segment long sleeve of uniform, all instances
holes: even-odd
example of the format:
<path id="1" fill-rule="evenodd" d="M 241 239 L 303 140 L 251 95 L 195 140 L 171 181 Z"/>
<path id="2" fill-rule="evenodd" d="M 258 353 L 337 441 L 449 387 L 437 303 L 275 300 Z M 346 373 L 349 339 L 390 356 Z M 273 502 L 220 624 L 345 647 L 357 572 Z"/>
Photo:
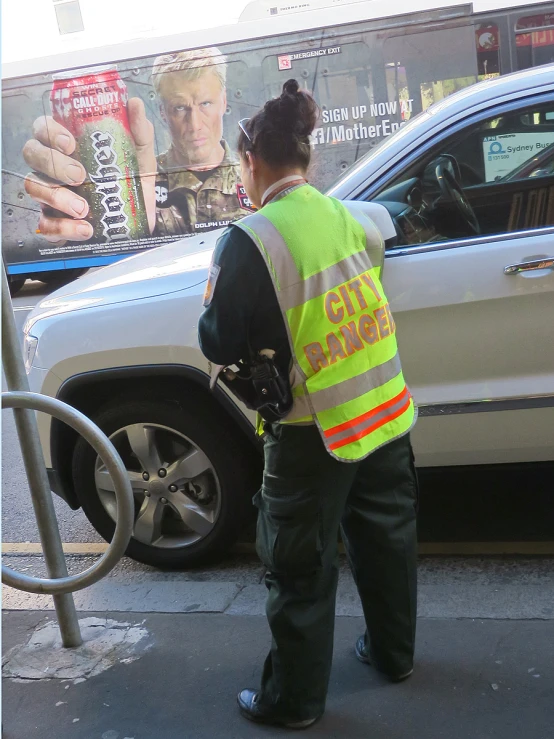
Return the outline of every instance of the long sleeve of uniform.
<path id="1" fill-rule="evenodd" d="M 285 327 L 269 272 L 260 253 L 250 237 L 239 228 L 231 226 L 222 235 L 217 243 L 212 262 L 211 293 L 204 311 L 199 320 L 198 333 L 200 348 L 208 360 L 216 364 L 229 365 L 248 358 L 248 341 L 252 350 L 257 351 L 264 348 L 274 349 L 277 353 L 276 360 L 280 366 L 289 367 L 290 351 Z M 214 280 L 214 272 L 218 273 Z"/>

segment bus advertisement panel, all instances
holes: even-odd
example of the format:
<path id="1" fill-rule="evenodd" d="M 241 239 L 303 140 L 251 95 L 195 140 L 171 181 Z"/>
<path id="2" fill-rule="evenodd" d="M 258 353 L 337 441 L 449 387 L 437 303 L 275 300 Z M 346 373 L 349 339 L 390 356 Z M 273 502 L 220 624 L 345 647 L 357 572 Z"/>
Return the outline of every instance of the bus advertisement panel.
<path id="1" fill-rule="evenodd" d="M 309 175 L 312 183 L 323 190 L 356 160 L 416 114 L 457 89 L 508 70 L 500 64 L 503 40 L 497 16 L 478 23 L 462 14 L 446 22 L 400 24 L 389 19 L 209 47 L 172 51 L 153 57 L 108 61 L 100 66 L 5 80 L 3 94 L 3 254 L 12 274 L 28 274 L 45 270 L 86 267 L 105 263 L 172 240 L 225 226 L 253 210 L 243 187 L 235 148 L 239 120 L 250 116 L 269 98 L 279 94 L 284 82 L 292 76 L 314 95 L 321 108 L 321 119 L 312 136 L 313 165 Z"/>

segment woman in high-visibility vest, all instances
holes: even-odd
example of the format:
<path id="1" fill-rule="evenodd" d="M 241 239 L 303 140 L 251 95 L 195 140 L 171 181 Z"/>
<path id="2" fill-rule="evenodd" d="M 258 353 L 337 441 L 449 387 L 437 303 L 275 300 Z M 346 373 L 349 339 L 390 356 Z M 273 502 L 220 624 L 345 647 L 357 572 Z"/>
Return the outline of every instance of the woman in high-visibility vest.
<path id="1" fill-rule="evenodd" d="M 409 435 L 417 414 L 404 379 L 397 349 L 395 323 L 380 280 L 379 268 L 371 263 L 367 249 L 382 237 L 365 216 L 354 217 L 339 201 L 321 194 L 306 181 L 311 152 L 310 137 L 319 113 L 314 99 L 293 80 L 287 81 L 279 98 L 268 101 L 256 115 L 240 122 L 239 150 L 243 186 L 256 212 L 231 226 L 221 237 L 215 250 L 199 328 L 200 345 L 207 359 L 219 365 L 235 364 L 265 349 L 271 349 L 276 367 L 290 382 L 293 406 L 281 420 L 264 424 L 265 467 L 262 487 L 253 500 L 258 509 L 257 551 L 266 569 L 267 615 L 273 638 L 258 690 L 243 689 L 237 697 L 241 714 L 253 721 L 303 729 L 314 723 L 324 712 L 331 665 L 338 566 L 337 540 L 340 529 L 364 610 L 367 631 L 355 643 L 356 656 L 397 682 L 412 674 L 416 619 L 416 525 L 417 481 Z"/>

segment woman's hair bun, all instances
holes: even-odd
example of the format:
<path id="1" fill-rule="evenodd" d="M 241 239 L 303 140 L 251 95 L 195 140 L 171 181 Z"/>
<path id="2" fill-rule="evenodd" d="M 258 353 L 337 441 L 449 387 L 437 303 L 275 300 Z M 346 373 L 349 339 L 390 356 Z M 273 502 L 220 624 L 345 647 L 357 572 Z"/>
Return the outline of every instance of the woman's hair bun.
<path id="1" fill-rule="evenodd" d="M 249 150 L 261 155 L 268 163 L 276 165 L 292 164 L 308 168 L 311 152 L 309 137 L 315 127 L 319 114 L 319 108 L 313 97 L 308 91 L 301 89 L 297 80 L 289 79 L 284 83 L 281 95 L 266 102 L 263 108 L 249 122 L 249 139 L 242 135 L 239 139 L 239 154 Z"/>
<path id="2" fill-rule="evenodd" d="M 308 137 L 312 132 L 317 120 L 319 109 L 313 98 L 307 91 L 301 90 L 298 81 L 294 79 L 289 79 L 284 83 L 280 97 L 275 100 L 266 103 L 266 111 L 270 118 L 274 120 L 276 126 L 302 138 Z"/>
<path id="3" fill-rule="evenodd" d="M 282 96 L 286 94 L 291 95 L 296 95 L 299 90 L 299 85 L 296 79 L 290 79 L 284 83 L 282 91 Z"/>

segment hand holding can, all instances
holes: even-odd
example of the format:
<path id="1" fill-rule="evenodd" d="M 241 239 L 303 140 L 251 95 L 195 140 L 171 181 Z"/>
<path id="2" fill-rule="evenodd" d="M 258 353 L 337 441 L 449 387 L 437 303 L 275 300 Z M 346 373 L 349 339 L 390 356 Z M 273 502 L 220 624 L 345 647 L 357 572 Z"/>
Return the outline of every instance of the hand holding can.
<path id="1" fill-rule="evenodd" d="M 47 240 L 55 242 L 92 240 L 96 243 L 118 242 L 143 238 L 152 232 L 155 222 L 155 180 L 156 168 L 153 127 L 146 117 L 144 105 L 139 98 L 128 100 L 126 87 L 115 69 L 89 71 L 81 76 L 55 80 L 51 96 L 54 116 L 36 119 L 33 130 L 35 138 L 27 142 L 23 152 L 26 162 L 36 171 L 25 179 L 25 187 L 29 195 L 41 204 L 40 232 Z"/>
<path id="2" fill-rule="evenodd" d="M 33 125 L 34 138 L 27 141 L 22 152 L 26 163 L 35 171 L 25 178 L 25 188 L 30 197 L 41 205 L 41 214 L 38 225 L 38 231 L 49 241 L 56 243 L 69 241 L 87 241 L 94 235 L 92 225 L 85 219 L 89 210 L 88 202 L 74 191 L 61 185 L 77 186 L 83 183 L 87 175 L 84 167 L 71 156 L 75 150 L 75 140 L 70 131 L 49 117 L 43 116 L 35 121 Z M 55 216 L 55 212 L 69 216 L 69 218 Z"/>

